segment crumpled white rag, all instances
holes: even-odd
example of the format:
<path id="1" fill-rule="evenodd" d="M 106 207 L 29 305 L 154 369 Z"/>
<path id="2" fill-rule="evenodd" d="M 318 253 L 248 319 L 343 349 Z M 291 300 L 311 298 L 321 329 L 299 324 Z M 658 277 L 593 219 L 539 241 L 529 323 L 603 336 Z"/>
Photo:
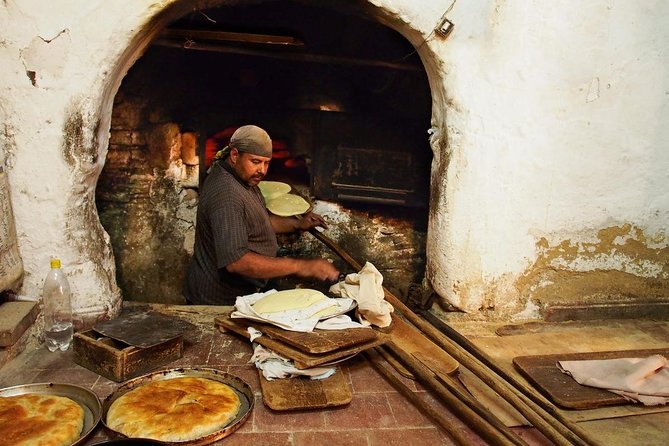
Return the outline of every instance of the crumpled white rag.
<path id="1" fill-rule="evenodd" d="M 358 306 L 356 312 L 360 321 L 363 325 L 367 325 L 371 324 L 380 327 L 387 327 L 392 323 L 391 314 L 394 310 L 391 304 L 384 300 L 385 295 L 382 285 L 383 277 L 373 264 L 366 262 L 362 269 L 357 273 L 348 274 L 345 278 L 345 280 L 331 286 L 329 290 L 332 294 L 343 297 L 347 297 L 355 300 Z"/>
<path id="2" fill-rule="evenodd" d="M 638 401 L 646 405 L 666 404 L 669 400 L 669 367 L 667 363 L 667 359 L 660 355 L 653 355 L 646 358 L 623 358 L 600 360 L 590 360 L 558 361 L 557 365 L 561 371 L 572 376 L 580 384 L 605 389 L 620 395 L 632 401 Z"/>
<path id="3" fill-rule="evenodd" d="M 272 313 L 264 313 L 260 314 L 253 309 L 253 304 L 262 298 L 278 291 L 273 289 L 263 293 L 256 293 L 237 297 L 234 310 L 229 317 L 234 318 L 242 318 L 271 324 L 290 331 L 305 332 L 312 332 L 322 318 L 317 315 L 318 311 L 328 308 L 334 305 L 338 305 L 338 311 L 344 311 L 352 306 L 352 299 L 324 299 L 306 308 Z"/>
<path id="4" fill-rule="evenodd" d="M 267 380 L 292 378 L 299 376 L 306 376 L 312 379 L 324 379 L 333 375 L 336 371 L 336 367 L 315 367 L 307 369 L 297 369 L 292 361 L 281 356 L 269 349 L 254 343 L 254 352 L 249 363 L 255 363 L 256 367 L 261 370 L 263 375 Z"/>

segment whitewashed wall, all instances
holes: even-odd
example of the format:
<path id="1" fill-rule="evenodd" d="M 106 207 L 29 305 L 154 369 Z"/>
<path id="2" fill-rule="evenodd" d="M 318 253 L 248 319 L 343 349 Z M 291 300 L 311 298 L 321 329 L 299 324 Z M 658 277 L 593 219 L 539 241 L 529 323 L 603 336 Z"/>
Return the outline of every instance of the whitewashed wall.
<path id="1" fill-rule="evenodd" d="M 524 1 L 374 0 L 380 19 L 406 36 L 419 49 L 433 89 L 433 190 L 428 246 L 428 280 L 443 299 L 463 309 L 493 308 L 511 313 L 535 307 L 560 280 L 571 283 L 574 272 L 608 272 L 613 283 L 631 278 L 654 279 L 667 291 L 667 227 L 669 220 L 669 153 L 667 149 L 669 108 L 669 3 L 660 1 L 619 2 L 602 0 L 559 2 L 547 0 Z M 93 193 L 106 154 L 112 101 L 123 76 L 158 30 L 174 17 L 157 18 L 169 5 L 191 10 L 196 1 L 104 0 L 11 0 L 0 3 L 0 117 L 3 127 L 0 138 L 5 156 L 25 277 L 21 294 L 38 294 L 51 254 L 62 258 L 74 290 L 76 311 L 85 319 L 117 312 L 120 298 L 114 278 L 114 262 L 107 236 L 98 222 Z M 455 31 L 445 40 L 432 31 L 452 4 L 447 17 L 455 23 Z M 634 292 L 643 295 L 643 280 Z M 570 298 L 578 299 L 572 286 Z M 559 269 L 564 275 L 549 275 Z"/>
<path id="2" fill-rule="evenodd" d="M 455 32 L 439 52 L 446 61 L 444 80 L 451 104 L 445 107 L 451 160 L 443 182 L 444 194 L 431 232 L 432 281 L 441 294 L 464 308 L 474 309 L 487 305 L 504 306 L 516 302 L 522 289 L 517 277 L 530 273 L 540 253 L 536 243 L 543 237 L 554 254 L 544 267 L 584 272 L 617 271 L 660 279 L 667 297 L 667 227 L 669 223 L 669 61 L 669 3 L 661 1 L 590 1 L 563 2 L 543 1 L 481 1 L 458 3 L 448 15 L 456 25 Z M 598 231 L 613 228 L 622 238 L 608 245 Z M 630 237 L 647 246 L 639 251 L 622 247 Z M 578 290 L 557 290 L 568 293 L 578 300 Z M 572 247 L 576 255 L 564 255 Z M 537 280 L 537 287 L 550 285 Z"/>

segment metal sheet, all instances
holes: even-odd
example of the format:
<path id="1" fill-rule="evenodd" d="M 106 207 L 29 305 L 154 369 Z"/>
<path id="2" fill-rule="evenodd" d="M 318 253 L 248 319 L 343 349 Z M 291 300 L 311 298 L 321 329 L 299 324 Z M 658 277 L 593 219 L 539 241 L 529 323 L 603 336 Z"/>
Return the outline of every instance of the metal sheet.
<path id="1" fill-rule="evenodd" d="M 134 346 L 144 348 L 150 347 L 178 337 L 194 326 L 180 319 L 167 316 L 154 312 L 144 312 L 120 316 L 118 318 L 96 324 L 93 328 L 94 331 L 100 334 L 124 343 Z"/>
<path id="2" fill-rule="evenodd" d="M 28 394 L 36 394 L 60 396 L 69 398 L 79 404 L 84 411 L 84 423 L 80 437 L 72 446 L 81 445 L 84 441 L 91 433 L 97 425 L 101 418 L 102 408 L 99 398 L 91 391 L 85 388 L 79 386 L 67 384 L 45 383 L 36 383 L 32 384 L 19 385 L 7 388 L 0 389 L 0 397 L 7 397 Z"/>
<path id="3" fill-rule="evenodd" d="M 102 423 L 108 430 L 116 435 L 124 437 L 122 434 L 110 428 L 106 422 L 107 413 L 111 405 L 117 398 L 134 389 L 151 382 L 184 377 L 196 377 L 209 379 L 221 382 L 231 387 L 239 397 L 241 405 L 235 418 L 220 430 L 194 440 L 179 442 L 166 442 L 162 443 L 184 446 L 200 446 L 212 443 L 230 435 L 241 426 L 248 417 L 254 405 L 254 396 L 251 388 L 246 382 L 235 376 L 214 368 L 176 368 L 155 372 L 135 378 L 124 383 L 104 400 L 102 404 Z"/>

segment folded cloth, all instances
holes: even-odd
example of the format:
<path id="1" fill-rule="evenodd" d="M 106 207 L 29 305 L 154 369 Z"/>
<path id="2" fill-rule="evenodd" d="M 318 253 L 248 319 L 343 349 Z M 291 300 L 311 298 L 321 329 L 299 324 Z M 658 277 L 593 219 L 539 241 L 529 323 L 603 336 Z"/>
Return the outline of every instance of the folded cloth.
<path id="1" fill-rule="evenodd" d="M 364 325 L 358 322 L 353 321 L 349 316 L 345 315 L 340 315 L 338 316 L 332 317 L 319 322 L 317 324 L 314 328 L 325 330 L 339 330 L 351 328 L 370 328 L 369 325 Z"/>
<path id="2" fill-rule="evenodd" d="M 299 376 L 306 376 L 312 379 L 324 379 L 333 375 L 336 371 L 336 367 L 317 367 L 306 369 L 297 369 L 292 361 L 281 356 L 271 350 L 264 347 L 258 344 L 254 344 L 254 352 L 249 363 L 255 363 L 256 367 L 261 370 L 264 377 L 268 380 L 292 378 Z"/>
<path id="3" fill-rule="evenodd" d="M 334 299 L 330 298 L 321 300 L 306 308 L 270 313 L 259 313 L 254 310 L 253 304 L 264 297 L 278 291 L 270 290 L 263 293 L 256 293 L 237 297 L 235 305 L 235 310 L 231 314 L 231 318 L 242 318 L 272 324 L 284 329 L 291 331 L 304 332 L 312 332 L 322 317 L 317 312 L 329 308 L 333 306 L 337 306 L 337 312 L 346 310 L 352 306 L 352 299 Z"/>
<path id="4" fill-rule="evenodd" d="M 625 358 L 598 360 L 558 361 L 557 365 L 561 371 L 572 376 L 580 384 L 605 389 L 620 395 L 632 401 L 638 401 L 646 405 L 666 404 L 669 400 L 669 368 L 667 364 L 667 359 L 660 355 L 653 355 L 646 358 Z"/>
<path id="5" fill-rule="evenodd" d="M 360 321 L 363 325 L 367 325 L 371 324 L 380 327 L 387 327 L 392 323 L 391 314 L 394 310 L 391 304 L 384 300 L 385 294 L 382 286 L 383 278 L 380 272 L 371 263 L 366 262 L 362 269 L 357 273 L 348 274 L 345 278 L 345 280 L 331 286 L 329 290 L 333 295 L 354 299 L 357 303 L 357 308 L 356 313 Z"/>

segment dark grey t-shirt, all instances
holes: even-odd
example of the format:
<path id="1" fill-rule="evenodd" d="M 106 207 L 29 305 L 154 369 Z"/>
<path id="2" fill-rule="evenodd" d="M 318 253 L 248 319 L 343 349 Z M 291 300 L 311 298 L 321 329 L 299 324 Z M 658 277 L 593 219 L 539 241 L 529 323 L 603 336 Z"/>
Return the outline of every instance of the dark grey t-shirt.
<path id="1" fill-rule="evenodd" d="M 230 273 L 224 267 L 234 262 L 250 251 L 267 256 L 276 256 L 278 248 L 276 236 L 272 229 L 262 195 L 257 186 L 250 187 L 239 180 L 224 162 L 215 162 L 202 188 L 198 205 L 195 238 L 194 253 L 189 265 L 183 291 L 186 299 L 193 304 L 233 305 L 236 296 L 253 293 L 263 286 L 266 282 Z"/>

